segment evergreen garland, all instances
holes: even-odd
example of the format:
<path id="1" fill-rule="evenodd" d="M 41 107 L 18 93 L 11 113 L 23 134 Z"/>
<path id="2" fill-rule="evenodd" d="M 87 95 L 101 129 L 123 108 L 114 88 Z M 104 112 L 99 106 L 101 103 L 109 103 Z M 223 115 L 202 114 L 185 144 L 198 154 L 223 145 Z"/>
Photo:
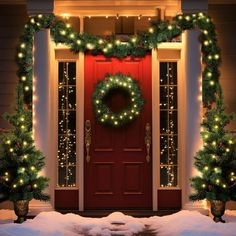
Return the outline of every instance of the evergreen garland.
<path id="1" fill-rule="evenodd" d="M 107 75 L 103 81 L 99 81 L 93 94 L 93 101 L 94 111 L 98 121 L 102 124 L 109 125 L 116 127 L 120 127 L 134 120 L 140 113 L 143 107 L 144 103 L 139 86 L 137 81 L 134 80 L 129 76 L 119 73 L 113 75 Z M 124 91 L 126 91 L 130 99 L 130 102 L 127 107 L 118 112 L 112 112 L 110 108 L 106 105 L 104 100 L 110 93 L 117 89 L 121 89 Z"/>

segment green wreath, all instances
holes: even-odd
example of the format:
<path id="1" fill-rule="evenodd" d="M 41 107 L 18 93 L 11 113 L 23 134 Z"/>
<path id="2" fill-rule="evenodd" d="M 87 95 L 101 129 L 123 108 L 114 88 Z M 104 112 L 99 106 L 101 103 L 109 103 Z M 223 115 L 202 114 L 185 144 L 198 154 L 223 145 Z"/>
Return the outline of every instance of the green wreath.
<path id="1" fill-rule="evenodd" d="M 93 104 L 95 115 L 99 123 L 116 127 L 120 127 L 134 120 L 140 113 L 142 109 L 144 104 L 144 100 L 141 93 L 138 82 L 130 77 L 130 76 L 119 73 L 112 75 L 107 75 L 104 80 L 100 81 L 96 86 L 96 88 L 93 94 Z M 107 106 L 105 102 L 105 98 L 109 98 L 109 94 L 116 89 L 120 89 L 127 93 L 130 99 L 130 101 L 127 107 L 118 112 L 114 112 Z"/>

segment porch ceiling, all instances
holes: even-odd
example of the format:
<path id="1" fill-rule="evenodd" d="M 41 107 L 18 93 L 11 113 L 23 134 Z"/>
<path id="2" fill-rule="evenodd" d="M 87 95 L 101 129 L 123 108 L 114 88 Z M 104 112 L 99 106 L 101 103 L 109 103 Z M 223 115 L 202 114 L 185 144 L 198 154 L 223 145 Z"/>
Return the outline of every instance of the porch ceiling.
<path id="1" fill-rule="evenodd" d="M 181 11 L 181 0 L 165 0 L 167 1 L 159 0 L 155 1 L 151 0 L 127 0 L 129 1 L 123 0 L 115 1 L 101 0 L 89 0 L 91 1 L 77 0 L 72 1 L 70 0 L 55 0 L 54 5 L 54 10 L 55 14 L 59 15 L 64 14 L 68 14 L 74 16 L 114 16 L 118 14 L 122 16 L 122 15 L 127 16 L 135 16 L 139 15 L 146 16 L 155 16 L 157 13 L 157 8 L 161 8 L 165 13 L 166 16 L 172 16 L 176 14 Z"/>

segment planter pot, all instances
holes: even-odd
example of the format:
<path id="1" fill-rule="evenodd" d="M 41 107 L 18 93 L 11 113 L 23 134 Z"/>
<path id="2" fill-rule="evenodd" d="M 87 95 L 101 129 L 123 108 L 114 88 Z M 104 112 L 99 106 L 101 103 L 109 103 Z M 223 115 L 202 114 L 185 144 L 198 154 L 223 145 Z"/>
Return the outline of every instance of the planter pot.
<path id="1" fill-rule="evenodd" d="M 214 216 L 213 220 L 216 222 L 220 222 L 225 223 L 225 222 L 226 221 L 221 218 L 224 214 L 225 210 L 225 206 L 226 202 L 219 200 L 210 200 L 211 210 L 212 215 Z"/>
<path id="2" fill-rule="evenodd" d="M 28 215 L 29 204 L 29 200 L 19 200 L 14 202 L 14 209 L 15 213 L 18 218 L 13 222 L 15 223 L 23 223 L 26 219 L 27 213 Z"/>

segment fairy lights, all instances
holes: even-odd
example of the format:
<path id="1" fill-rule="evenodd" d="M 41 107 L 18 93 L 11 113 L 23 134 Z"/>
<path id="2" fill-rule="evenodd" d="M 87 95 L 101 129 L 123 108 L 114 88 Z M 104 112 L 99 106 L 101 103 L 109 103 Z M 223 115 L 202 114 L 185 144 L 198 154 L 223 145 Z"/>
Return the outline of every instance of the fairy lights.
<path id="1" fill-rule="evenodd" d="M 177 176 L 178 164 L 178 148 L 177 109 L 177 62 L 161 62 L 160 65 L 160 127 L 161 131 L 160 138 L 160 169 L 160 181 L 161 187 L 176 187 L 178 184 Z"/>
<path id="2" fill-rule="evenodd" d="M 58 158 L 58 183 L 57 183 L 59 187 L 72 187 L 76 185 L 75 179 L 76 171 L 76 62 L 59 62 L 59 83 L 58 90 L 59 88 L 58 115 Z"/>

